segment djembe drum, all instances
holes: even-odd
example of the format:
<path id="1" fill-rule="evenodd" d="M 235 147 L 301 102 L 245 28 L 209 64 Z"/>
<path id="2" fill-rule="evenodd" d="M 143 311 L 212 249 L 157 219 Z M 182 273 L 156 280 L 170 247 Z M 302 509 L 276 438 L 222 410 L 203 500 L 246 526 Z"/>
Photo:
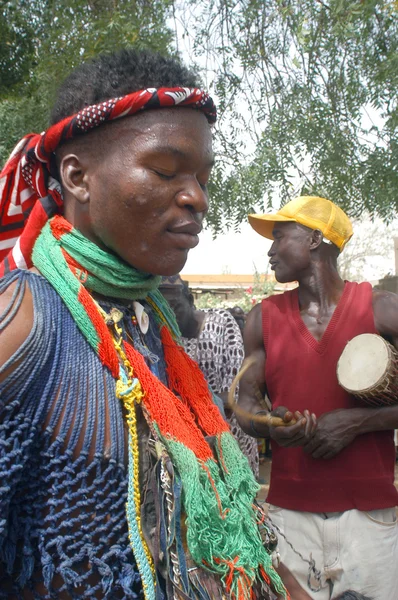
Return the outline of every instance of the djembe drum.
<path id="1" fill-rule="evenodd" d="M 345 390 L 369 404 L 375 406 L 392 405 L 398 403 L 398 353 L 394 346 L 376 334 L 361 334 L 349 341 L 340 357 L 337 366 L 337 374 L 338 382 Z"/>

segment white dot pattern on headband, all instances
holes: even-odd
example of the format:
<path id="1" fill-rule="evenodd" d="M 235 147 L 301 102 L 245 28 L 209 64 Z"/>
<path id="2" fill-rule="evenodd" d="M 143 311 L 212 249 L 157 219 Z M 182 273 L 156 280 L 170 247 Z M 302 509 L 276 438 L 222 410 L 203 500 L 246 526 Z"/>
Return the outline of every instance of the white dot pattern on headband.
<path id="1" fill-rule="evenodd" d="M 203 93 L 203 94 L 199 100 L 197 100 L 195 104 L 198 106 L 204 106 L 208 100 L 209 99 L 209 95 L 205 93 Z M 202 91 L 198 91 L 197 94 L 200 94 L 201 92 Z"/>
<path id="2" fill-rule="evenodd" d="M 115 100 L 109 100 L 93 106 L 90 106 L 81 110 L 76 116 L 77 125 L 82 131 L 87 131 L 97 126 L 106 120 L 115 105 Z"/>
<path id="3" fill-rule="evenodd" d="M 26 164 L 22 167 L 22 174 L 23 178 L 27 184 L 31 187 L 34 187 L 32 186 L 33 174 L 33 163 L 28 160 Z"/>

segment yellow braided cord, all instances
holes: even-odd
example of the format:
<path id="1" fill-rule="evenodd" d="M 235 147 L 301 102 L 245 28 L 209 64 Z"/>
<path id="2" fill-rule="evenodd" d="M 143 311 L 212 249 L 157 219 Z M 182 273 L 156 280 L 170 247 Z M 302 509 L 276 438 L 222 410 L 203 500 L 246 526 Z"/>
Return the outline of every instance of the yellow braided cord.
<path id="1" fill-rule="evenodd" d="M 135 510 L 135 514 L 132 518 L 127 502 L 126 511 L 128 521 L 135 518 L 137 528 L 142 546 L 153 577 L 154 578 L 155 570 L 153 560 L 147 544 L 143 534 L 141 520 L 141 501 L 139 479 L 139 447 L 137 431 L 137 422 L 135 405 L 140 403 L 144 395 L 140 382 L 136 379 L 134 380 L 133 368 L 128 359 L 122 345 L 122 331 L 115 321 L 113 325 L 119 339 L 114 338 L 114 342 L 115 348 L 124 366 L 124 371 L 116 382 L 116 395 L 118 399 L 122 400 L 126 413 L 126 418 L 129 434 L 129 451 L 132 457 L 133 470 L 132 475 L 134 490 L 133 494 Z M 139 560 L 135 541 L 132 534 L 132 528 L 129 526 L 129 537 L 141 575 L 145 569 Z M 152 599 L 152 595 L 148 589 L 147 577 L 142 576 L 142 582 L 146 600 Z"/>
<path id="2" fill-rule="evenodd" d="M 126 420 L 130 434 L 129 445 L 129 449 L 134 458 L 134 502 L 136 509 L 136 519 L 139 532 L 147 559 L 151 567 L 153 575 L 155 571 L 152 557 L 143 535 L 141 523 L 141 502 L 139 482 L 139 447 L 137 431 L 137 422 L 135 408 L 135 402 L 140 403 L 143 394 L 139 383 L 135 386 L 134 390 L 122 398 L 127 415 Z M 118 384 L 121 383 L 124 389 L 124 384 L 118 379 L 116 386 L 116 395 L 120 398 L 118 394 Z"/>

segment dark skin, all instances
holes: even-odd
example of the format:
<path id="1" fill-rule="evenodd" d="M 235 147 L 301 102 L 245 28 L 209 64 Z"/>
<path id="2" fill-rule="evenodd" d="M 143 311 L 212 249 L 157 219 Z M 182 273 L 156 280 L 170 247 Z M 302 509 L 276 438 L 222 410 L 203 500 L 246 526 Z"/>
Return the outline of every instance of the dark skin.
<path id="1" fill-rule="evenodd" d="M 311 596 L 301 587 L 293 575 L 287 567 L 281 562 L 276 570 L 282 579 L 284 584 L 286 588 L 289 592 L 292 600 L 311 600 Z"/>
<path id="2" fill-rule="evenodd" d="M 159 275 L 169 275 L 180 271 L 185 263 L 189 249 L 197 245 L 203 219 L 208 208 L 207 182 L 213 162 L 210 128 L 203 114 L 189 109 L 178 108 L 144 113 L 138 117 L 126 118 L 105 128 L 101 128 L 78 141 L 69 143 L 60 149 L 57 157 L 64 194 L 66 218 L 88 238 L 102 248 L 113 251 L 136 268 Z M 33 306 L 32 297 L 28 289 L 14 319 L 0 334 L 0 365 L 4 364 L 19 348 L 28 336 L 33 325 Z M 0 298 L 0 311 L 4 311 L 11 301 L 14 288 L 12 284 Z M 204 314 L 196 310 L 197 316 L 194 325 L 198 334 Z M 7 371 L 2 375 L 3 379 L 11 374 Z"/>
<path id="3" fill-rule="evenodd" d="M 61 147 L 56 155 L 63 189 L 66 218 L 89 239 L 102 248 L 110 250 L 138 269 L 154 274 L 169 275 L 180 271 L 185 264 L 189 250 L 198 244 L 198 237 L 208 206 L 207 182 L 214 162 L 211 131 L 205 116 L 198 111 L 185 108 L 175 108 L 149 111 L 102 127 Z M 32 296 L 27 292 L 14 320 L 0 333 L 0 365 L 4 364 L 21 345 L 31 331 L 33 320 Z M 14 287 L 12 284 L 0 298 L 0 312 L 4 311 L 11 300 Z"/>
<path id="4" fill-rule="evenodd" d="M 183 336 L 189 338 L 198 337 L 205 315 L 204 311 L 196 310 L 194 304 L 193 295 L 184 290 L 181 285 L 176 285 L 167 287 L 160 287 L 160 290 L 165 297 L 176 314 L 178 324 Z M 296 600 L 310 600 L 310 596 L 306 593 L 286 566 L 281 562 L 276 570 L 281 577 L 292 598 Z M 222 393 L 218 394 L 226 404 L 227 399 L 227 393 Z"/>
<path id="5" fill-rule="evenodd" d="M 155 274 L 164 275 L 174 274 L 183 267 L 190 249 L 196 246 L 204 217 L 208 208 L 207 182 L 213 162 L 211 131 L 205 116 L 200 112 L 184 108 L 174 108 L 151 111 L 104 126 L 61 147 L 56 155 L 63 191 L 66 218 L 89 239 L 102 248 L 113 252 L 138 269 Z M 33 303 L 31 293 L 27 288 L 21 305 L 11 322 L 0 333 L 0 367 L 21 347 L 33 326 Z M 11 301 L 15 285 L 10 285 L 5 293 L 0 296 L 0 312 L 4 312 Z M 104 450 L 105 456 L 110 442 L 109 412 L 104 437 Z M 8 377 L 16 367 L 16 363 L 2 374 L 2 379 Z M 83 434 L 75 448 L 76 456 L 81 452 Z M 36 588 L 42 595 L 46 592 L 40 581 Z M 70 598 L 67 592 L 59 592 L 58 598 Z M 56 579 L 53 584 L 55 588 L 63 582 Z M 90 450 L 91 459 L 95 450 L 94 445 Z M 34 596 L 26 591 L 26 598 Z M 91 583 L 96 583 L 94 574 Z"/>
<path id="6" fill-rule="evenodd" d="M 276 279 L 280 282 L 299 281 L 298 291 L 301 316 L 306 326 L 315 339 L 319 341 L 324 333 L 343 292 L 344 284 L 337 271 L 337 247 L 324 243 L 321 232 L 291 222 L 275 223 L 273 231 L 274 241 L 269 252 L 271 268 L 275 271 Z M 398 406 L 378 408 L 361 407 L 350 409 L 339 409 L 322 414 L 319 418 L 307 411 L 294 413 L 297 424 L 289 427 L 266 427 L 256 423 L 255 427 L 261 437 L 270 437 L 282 447 L 302 446 L 314 459 L 329 459 L 335 456 L 359 435 L 373 431 L 398 429 Z M 246 323 L 244 337 L 246 357 L 255 357 L 256 363 L 243 377 L 240 382 L 239 404 L 253 414 L 264 409 L 258 398 L 258 391 L 266 394 L 265 368 L 266 356 L 262 335 L 261 305 L 256 305 L 249 314 Z M 398 348 L 398 296 L 390 292 L 377 290 L 373 292 L 373 310 L 376 330 Z M 280 407 L 272 412 L 290 423 L 294 407 Z M 254 435 L 249 420 L 239 418 L 240 424 L 247 433 Z"/>

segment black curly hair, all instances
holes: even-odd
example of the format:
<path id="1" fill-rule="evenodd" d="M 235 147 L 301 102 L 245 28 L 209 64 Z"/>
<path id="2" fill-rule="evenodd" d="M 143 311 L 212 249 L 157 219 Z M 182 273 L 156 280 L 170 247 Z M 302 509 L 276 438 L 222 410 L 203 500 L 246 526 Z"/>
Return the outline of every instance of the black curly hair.
<path id="1" fill-rule="evenodd" d="M 57 98 L 51 114 L 51 124 L 56 123 L 64 118 L 73 114 L 87 106 L 149 87 L 201 87 L 201 81 L 195 72 L 186 68 L 177 58 L 166 57 L 150 50 L 136 50 L 132 48 L 118 51 L 111 54 L 103 54 L 79 66 L 70 74 L 59 88 Z"/>

